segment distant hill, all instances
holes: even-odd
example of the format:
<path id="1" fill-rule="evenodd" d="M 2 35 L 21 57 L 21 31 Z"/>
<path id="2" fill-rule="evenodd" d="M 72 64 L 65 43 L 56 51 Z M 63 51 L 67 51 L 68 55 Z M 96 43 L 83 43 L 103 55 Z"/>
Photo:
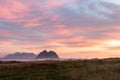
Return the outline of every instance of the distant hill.
<path id="1" fill-rule="evenodd" d="M 33 53 L 28 53 L 22 52 L 24 53 L 17 52 L 13 54 L 9 54 L 4 57 L 4 59 L 33 59 L 37 56 Z"/>
<path id="2" fill-rule="evenodd" d="M 39 55 L 35 58 L 38 59 L 59 59 L 59 57 L 56 52 L 52 51 L 47 52 L 46 50 L 43 51 L 39 53 L 41 54 L 37 54 Z"/>

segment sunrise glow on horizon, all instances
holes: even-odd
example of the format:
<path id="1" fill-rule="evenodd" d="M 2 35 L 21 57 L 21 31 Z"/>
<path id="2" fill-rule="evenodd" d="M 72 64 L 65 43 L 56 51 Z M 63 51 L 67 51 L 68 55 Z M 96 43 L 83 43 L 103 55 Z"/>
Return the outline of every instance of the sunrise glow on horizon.
<path id="1" fill-rule="evenodd" d="M 118 0 L 0 0 L 0 57 L 2 57 L 6 55 L 7 54 L 11 54 L 15 52 L 33 52 L 38 55 L 40 51 L 45 50 L 53 50 L 57 52 L 60 57 L 65 58 L 99 58 L 116 57 L 120 57 L 120 1 Z"/>

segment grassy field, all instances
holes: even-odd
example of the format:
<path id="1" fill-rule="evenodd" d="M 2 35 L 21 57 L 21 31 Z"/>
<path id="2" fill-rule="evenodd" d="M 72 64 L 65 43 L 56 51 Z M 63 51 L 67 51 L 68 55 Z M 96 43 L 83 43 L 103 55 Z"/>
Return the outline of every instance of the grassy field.
<path id="1" fill-rule="evenodd" d="M 0 80 L 120 80 L 120 59 L 116 59 L 118 58 L 114 59 L 105 59 L 97 60 L 99 59 L 87 60 L 79 60 L 71 61 L 73 60 L 65 61 L 48 61 L 30 62 L 14 62 L 16 61 L 8 62 L 0 62 Z"/>

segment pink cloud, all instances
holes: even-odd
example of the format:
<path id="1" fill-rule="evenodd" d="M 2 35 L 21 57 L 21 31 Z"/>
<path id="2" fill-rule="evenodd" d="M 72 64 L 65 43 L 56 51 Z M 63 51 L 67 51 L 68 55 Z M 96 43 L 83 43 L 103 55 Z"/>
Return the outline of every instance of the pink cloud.
<path id="1" fill-rule="evenodd" d="M 0 30 L 0 36 L 9 37 L 13 36 L 15 34 L 13 34 L 8 30 Z"/>
<path id="2" fill-rule="evenodd" d="M 0 46 L 11 46 L 12 44 L 12 42 L 4 41 L 0 41 Z"/>
<path id="3" fill-rule="evenodd" d="M 34 1 L 34 0 L 29 1 L 29 2 L 26 0 L 27 1 L 21 0 L 10 1 L 6 0 L 1 0 L 0 3 L 0 18 L 2 18 L 1 20 L 5 22 L 9 22 L 15 24 L 13 25 L 28 27 L 34 27 L 38 26 L 39 27 L 45 24 L 49 24 L 51 20 L 51 22 L 56 22 L 56 24 L 58 24 L 63 20 L 61 19 L 54 14 L 52 12 L 52 8 L 59 6 L 60 6 L 64 3 L 61 1 L 59 2 L 55 0 L 49 1 L 45 1 L 45 3 L 43 3 L 38 0 Z M 43 20 L 48 20 L 48 22 L 43 22 Z M 37 16 L 35 15 L 38 15 L 38 13 L 41 15 Z M 52 7 L 51 8 L 51 9 L 48 8 Z M 35 14 L 32 13 L 35 12 Z"/>
<path id="4" fill-rule="evenodd" d="M 49 0 L 51 1 L 48 0 L 46 3 L 46 5 L 53 8 L 56 7 L 62 6 L 64 3 L 65 2 L 54 0 Z"/>
<path id="5" fill-rule="evenodd" d="M 14 1 L 10 0 L 11 1 L 5 0 L 1 0 L 0 3 L 1 1 L 0 6 L 0 17 L 4 19 L 2 20 L 7 19 L 13 19 L 20 18 L 25 16 L 24 12 L 27 12 L 29 10 L 28 6 L 21 1 L 15 0 Z"/>
<path id="6" fill-rule="evenodd" d="M 54 34 L 55 32 L 56 35 L 67 36 L 72 34 L 71 31 L 71 30 L 63 28 L 59 28 L 52 33 Z"/>
<path id="7" fill-rule="evenodd" d="M 44 23 L 42 23 L 38 22 L 42 20 L 42 17 L 38 17 L 36 18 L 30 19 L 25 21 L 26 23 L 22 26 L 26 27 L 30 27 L 28 28 L 33 27 L 44 25 Z"/>

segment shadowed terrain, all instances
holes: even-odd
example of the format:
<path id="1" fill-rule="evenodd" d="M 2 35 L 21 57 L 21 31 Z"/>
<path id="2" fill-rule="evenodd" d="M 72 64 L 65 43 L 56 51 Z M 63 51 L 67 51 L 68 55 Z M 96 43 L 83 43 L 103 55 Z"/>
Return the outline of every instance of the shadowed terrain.
<path id="1" fill-rule="evenodd" d="M 120 59 L 115 58 L 115 59 L 110 58 L 108 59 L 102 59 L 82 60 L 77 60 L 59 61 L 56 60 L 52 61 L 45 61 L 27 62 L 18 62 L 14 61 L 6 62 L 0 62 L 0 80 L 120 80 Z"/>

